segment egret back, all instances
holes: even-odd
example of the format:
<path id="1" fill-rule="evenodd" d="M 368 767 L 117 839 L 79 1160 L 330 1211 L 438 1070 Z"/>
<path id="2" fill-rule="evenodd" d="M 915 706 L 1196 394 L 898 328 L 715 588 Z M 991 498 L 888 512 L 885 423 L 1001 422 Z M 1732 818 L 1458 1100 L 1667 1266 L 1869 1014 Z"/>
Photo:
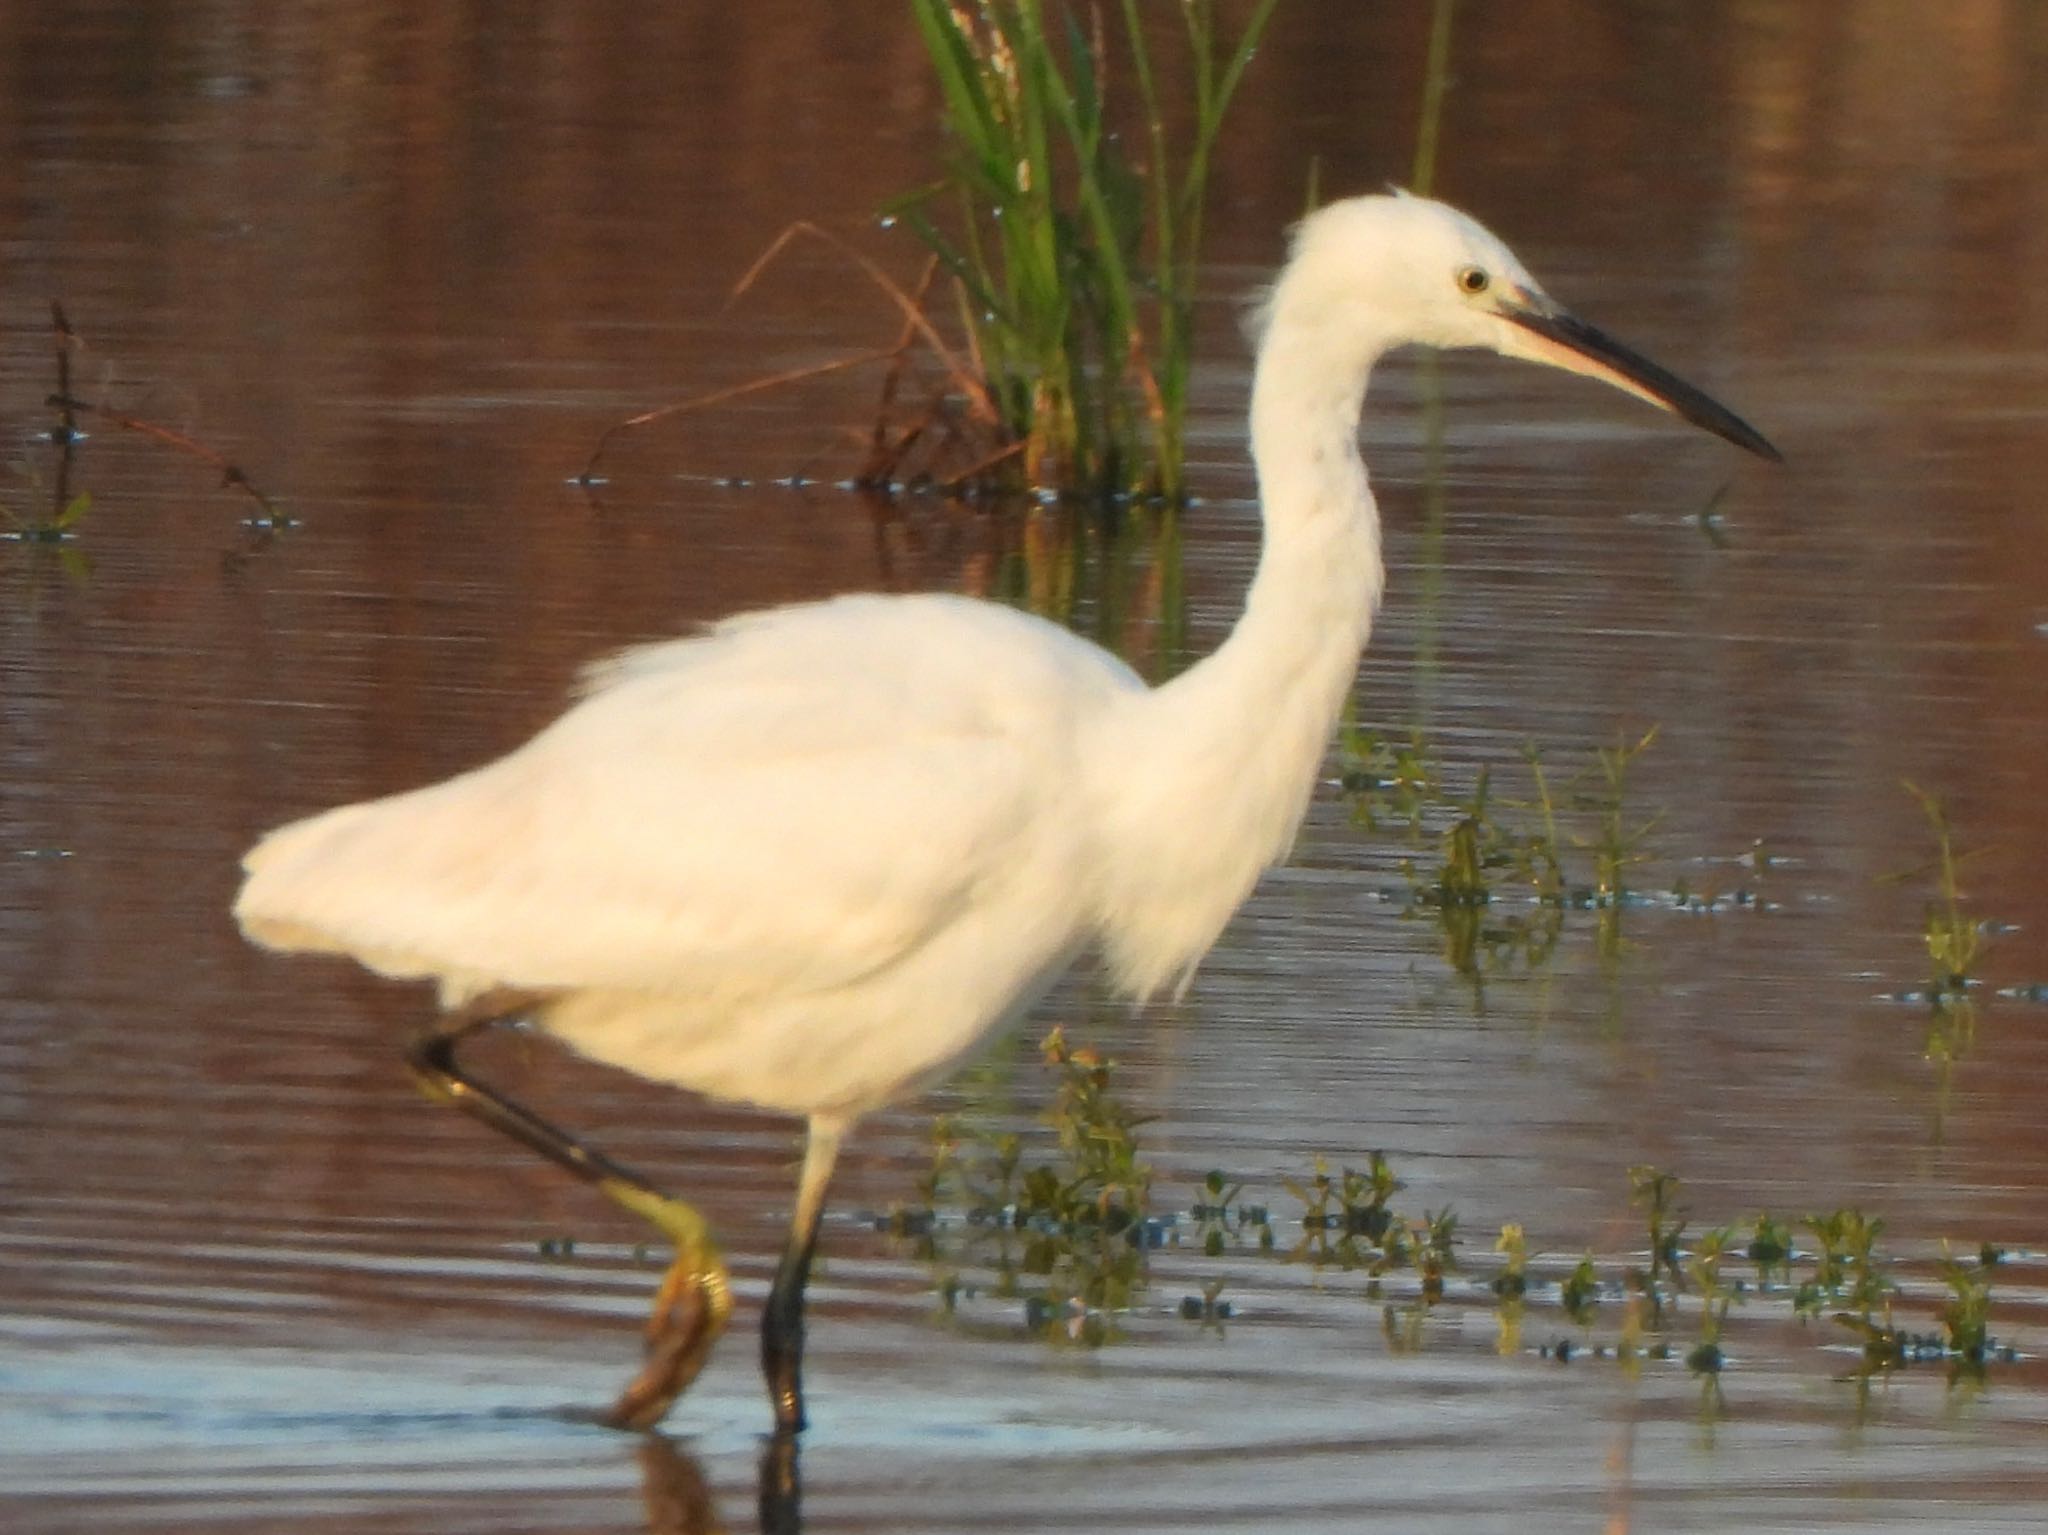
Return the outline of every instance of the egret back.
<path id="1" fill-rule="evenodd" d="M 1144 685 L 1122 663 L 1055 626 L 999 606 L 959 598 L 855 596 L 745 616 L 691 639 L 634 649 L 592 670 L 584 699 L 523 747 L 482 768 L 427 788 L 329 812 L 275 831 L 250 853 L 236 915 L 251 938 L 275 948 L 342 951 L 387 974 L 437 978 L 451 998 L 494 987 L 633 990 L 719 1011 L 843 986 L 894 964 L 961 913 L 1027 838 L 1072 834 L 1063 800 L 1081 720 Z"/>

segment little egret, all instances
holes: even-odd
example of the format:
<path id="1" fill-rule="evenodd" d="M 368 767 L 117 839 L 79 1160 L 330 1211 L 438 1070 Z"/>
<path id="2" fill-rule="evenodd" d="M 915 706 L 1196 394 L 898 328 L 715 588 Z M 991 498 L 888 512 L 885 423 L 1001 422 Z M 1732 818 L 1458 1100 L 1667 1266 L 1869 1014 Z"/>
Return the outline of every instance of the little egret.
<path id="1" fill-rule="evenodd" d="M 456 1042 L 490 1023 L 523 1018 L 587 1057 L 713 1098 L 804 1117 L 809 1129 L 789 1237 L 765 1304 L 761 1356 L 779 1430 L 802 1427 L 803 1290 L 841 1138 L 864 1113 L 918 1088 L 1024 1013 L 1084 947 L 1097 946 L 1120 989 L 1137 998 L 1185 982 L 1262 872 L 1288 854 L 1372 621 L 1383 582 L 1380 525 L 1355 437 L 1371 366 L 1395 346 L 1483 347 L 1602 379 L 1769 459 L 1779 455 L 1753 428 L 1697 390 L 1560 309 L 1501 242 L 1469 217 L 1434 201 L 1398 194 L 1338 201 L 1305 219 L 1261 313 L 1249 429 L 1263 505 L 1264 545 L 1239 623 L 1217 652 L 1155 690 L 1117 658 L 1055 625 L 999 605 L 947 595 L 853 595 L 728 619 L 699 636 L 632 649 L 590 670 L 575 706 L 510 755 L 441 784 L 320 814 L 271 833 L 248 856 L 235 914 L 250 939 L 276 949 L 345 953 L 384 975 L 436 980 L 443 1012 L 408 1056 L 421 1085 L 562 1164 L 660 1228 L 677 1247 L 650 1321 L 646 1362 L 607 1417 L 621 1427 L 653 1425 L 694 1377 L 731 1310 L 727 1273 L 699 1214 L 457 1068 Z"/>

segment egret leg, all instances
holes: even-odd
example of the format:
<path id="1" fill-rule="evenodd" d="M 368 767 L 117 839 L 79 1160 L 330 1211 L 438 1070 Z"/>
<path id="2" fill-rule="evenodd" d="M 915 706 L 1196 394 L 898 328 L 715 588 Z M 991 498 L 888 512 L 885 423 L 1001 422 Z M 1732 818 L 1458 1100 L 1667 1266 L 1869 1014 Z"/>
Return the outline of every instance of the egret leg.
<path id="1" fill-rule="evenodd" d="M 769 1439 L 760 1460 L 758 1486 L 758 1513 L 761 1535 L 802 1535 L 801 1486 L 797 1434 L 779 1429 Z"/>
<path id="2" fill-rule="evenodd" d="M 801 1362 L 804 1334 L 804 1298 L 826 1192 L 835 1165 L 845 1127 L 839 1120 L 820 1117 L 811 1119 L 790 1233 L 765 1305 L 762 1328 L 762 1363 L 780 1434 L 790 1434 L 805 1427 L 801 1382 Z"/>
<path id="3" fill-rule="evenodd" d="M 450 1103 L 557 1163 L 665 1233 L 677 1255 L 659 1290 L 648 1329 L 646 1362 L 602 1420 L 614 1426 L 636 1430 L 652 1427 L 697 1376 L 729 1318 L 732 1306 L 729 1277 L 704 1218 L 689 1205 L 660 1193 L 642 1177 L 568 1135 L 521 1104 L 460 1070 L 454 1051 L 459 1040 L 492 1024 L 527 1015 L 547 999 L 536 993 L 493 992 L 438 1020 L 408 1047 L 407 1061 L 419 1085 L 434 1100 Z"/>

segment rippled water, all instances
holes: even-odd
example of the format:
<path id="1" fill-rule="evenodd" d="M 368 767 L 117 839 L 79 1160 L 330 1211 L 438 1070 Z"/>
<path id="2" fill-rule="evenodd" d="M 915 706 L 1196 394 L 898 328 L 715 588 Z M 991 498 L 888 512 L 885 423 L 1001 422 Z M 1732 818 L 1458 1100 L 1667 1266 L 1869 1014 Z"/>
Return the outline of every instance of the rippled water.
<path id="1" fill-rule="evenodd" d="M 1050 1092 L 1027 1038 L 953 1088 L 874 1122 L 848 1154 L 815 1293 L 805 1528 L 1862 1529 L 2041 1525 L 2048 1008 L 1998 991 L 2048 982 L 2048 837 L 2039 808 L 2048 740 L 2048 307 L 2048 19 L 2028 3 L 1594 6 L 1459 6 L 1441 187 L 1512 239 L 1557 294 L 1737 405 L 1787 450 L 1776 474 L 1575 382 L 1476 357 L 1447 360 L 1443 495 L 1426 492 L 1418 370 L 1391 366 L 1366 427 L 1395 568 L 1359 700 L 1367 724 L 1426 728 L 1454 777 L 1517 783 L 1525 740 L 1566 773 L 1601 745 L 1660 726 L 1627 791 L 1654 828 L 1646 884 L 1751 889 L 1763 901 L 1714 913 L 1633 909 L 1611 959 L 1576 918 L 1548 966 L 1471 986 L 1400 903 L 1399 843 L 1356 826 L 1335 786 L 1180 1006 L 1130 1017 L 1079 976 L 1044 1011 L 1116 1057 L 1168 1212 L 1186 1213 L 1208 1168 L 1227 1168 L 1293 1232 L 1281 1178 L 1385 1148 L 1415 1209 L 1457 1208 L 1470 1260 L 1414 1351 L 1397 1347 L 1358 1275 L 1168 1246 L 1122 1345 L 1052 1349 L 985 1292 L 939 1321 L 926 1267 L 870 1217 L 914 1196 L 935 1109 L 1027 1128 Z M 887 522 L 841 491 L 774 480 L 840 472 L 872 380 L 833 379 L 649 429 L 618 449 L 598 497 L 569 485 L 603 425 L 633 411 L 886 340 L 895 322 L 828 252 L 809 250 L 732 310 L 724 289 L 789 219 L 859 215 L 927 174 L 935 148 L 926 67 L 896 7 L 300 8 L 78 4 L 1 15 L 0 394 L 17 519 L 47 496 L 48 299 L 61 298 L 85 342 L 80 387 L 222 448 L 301 522 L 266 538 L 206 467 L 99 426 L 76 469 L 93 502 L 68 545 L 0 544 L 0 1499 L 8 1527 L 751 1528 L 764 1409 L 748 1336 L 732 1338 L 656 1444 L 570 1422 L 622 1381 L 654 1276 L 633 1229 L 562 1177 L 407 1089 L 394 1050 L 423 1001 L 340 968 L 246 950 L 224 917 L 240 849 L 280 819 L 452 771 L 522 740 L 592 654 L 744 607 L 862 587 L 997 585 L 1016 524 L 914 506 Z M 1519 1221 L 1552 1280 L 1587 1250 L 1615 1273 L 1644 1246 L 1624 1170 L 1643 1162 L 1679 1173 L 1695 1225 L 1856 1203 L 1887 1217 L 1914 1327 L 1929 1327 L 1939 1240 L 2004 1243 L 1991 1325 L 2024 1354 L 1972 1386 L 1920 1365 L 1859 1388 L 1833 1328 L 1793 1324 L 1781 1299 L 1737 1307 L 1718 1393 L 1674 1362 L 1553 1361 L 1536 1346 L 1578 1332 L 1541 1299 L 1504 1355 L 1484 1282 L 1493 1232 Z M 1292 5 L 1252 73 L 1220 176 L 1195 512 L 1183 529 L 1187 650 L 1206 652 L 1229 624 L 1255 552 L 1231 301 L 1270 268 L 1314 154 L 1329 188 L 1368 188 L 1404 174 L 1427 8 Z M 491 1046 L 501 1080 L 702 1201 L 728 1241 L 749 1325 L 786 1218 L 795 1137 L 785 1123 L 695 1104 L 509 1039 Z M 1931 840 L 1901 778 L 1947 799 L 1973 908 L 2010 926 L 1987 954 L 1976 1038 L 1942 1086 L 1922 1008 L 1881 998 L 1919 983 Z M 1220 1333 L 1177 1314 L 1215 1276 L 1237 1311 Z M 1177 630 L 1130 623 L 1119 638 L 1170 663 Z"/>

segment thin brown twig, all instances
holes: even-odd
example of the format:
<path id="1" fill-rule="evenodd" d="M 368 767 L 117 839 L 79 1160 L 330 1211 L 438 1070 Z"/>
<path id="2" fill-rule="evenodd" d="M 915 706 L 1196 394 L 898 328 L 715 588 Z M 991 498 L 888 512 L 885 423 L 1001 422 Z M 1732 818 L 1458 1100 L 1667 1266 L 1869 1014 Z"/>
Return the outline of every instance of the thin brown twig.
<path id="1" fill-rule="evenodd" d="M 943 417 L 942 402 L 935 400 L 890 439 L 888 419 L 878 420 L 869 457 L 856 478 L 856 483 L 873 488 L 885 488 L 895 476 L 911 450 L 930 430 L 934 422 Z"/>
<path id="2" fill-rule="evenodd" d="M 60 406 L 59 426 L 63 436 L 63 445 L 68 451 L 77 434 L 75 413 L 68 402 L 72 394 L 71 353 L 79 342 L 60 301 L 52 300 L 50 305 L 56 340 L 57 393 L 67 402 Z"/>
<path id="3" fill-rule="evenodd" d="M 926 342 L 942 366 L 985 423 L 994 424 L 1000 419 L 982 379 L 957 359 L 924 314 L 921 305 L 871 259 L 834 232 L 809 221 L 798 220 L 783 230 L 737 282 L 728 301 L 737 300 L 796 237 L 806 234 L 833 247 L 855 265 L 902 311 L 907 326 Z"/>
<path id="4" fill-rule="evenodd" d="M 74 412 L 67 405 L 61 408 L 51 438 L 56 460 L 52 482 L 51 527 L 62 529 L 67 523 L 67 511 L 71 503 L 71 477 L 79 434 Z M 60 302 L 52 300 L 50 305 L 55 338 L 56 368 L 59 394 L 67 398 L 71 395 L 71 355 L 76 342 L 76 335 Z"/>
<path id="5" fill-rule="evenodd" d="M 999 428 L 1000 418 L 977 367 L 965 366 L 936 331 L 924 310 L 941 264 L 935 256 L 927 261 L 913 289 L 907 290 L 839 235 L 814 223 L 799 220 L 786 227 L 744 271 L 727 297 L 728 306 L 743 297 L 798 236 L 807 236 L 827 243 L 861 270 L 901 312 L 904 324 L 893 345 L 821 363 L 782 371 L 640 413 L 612 424 L 601 433 L 578 478 L 585 486 L 598 482 L 598 466 L 613 440 L 619 433 L 676 415 L 789 384 L 875 362 L 891 363 L 883 384 L 876 422 L 869 438 L 867 461 L 856 477 L 858 483 L 878 484 L 931 424 L 930 412 L 893 443 L 889 441 L 889 417 L 913 343 L 921 341 L 929 348 L 949 383 L 966 399 L 970 413 L 984 425 Z M 997 464 L 1017 450 L 1014 446 L 997 452 L 988 462 Z"/>
<path id="6" fill-rule="evenodd" d="M 241 468 L 214 450 L 186 435 L 157 423 L 123 413 L 105 405 L 66 394 L 52 394 L 46 398 L 46 405 L 70 413 L 85 413 L 152 439 L 210 465 L 221 473 L 223 487 L 239 489 L 253 499 L 271 523 L 280 523 L 285 519 L 275 506 L 253 483 Z"/>
<path id="7" fill-rule="evenodd" d="M 579 477 L 579 482 L 588 485 L 596 482 L 598 464 L 612 439 L 621 432 L 673 416 L 773 388 L 875 362 L 884 361 L 895 355 L 898 349 L 890 347 L 831 360 L 826 362 L 788 370 L 717 390 L 682 401 L 655 408 L 614 423 L 601 433 Z"/>
<path id="8" fill-rule="evenodd" d="M 948 491 L 956 489 L 969 480 L 984 473 L 998 464 L 1021 453 L 1027 444 L 1020 439 L 1005 446 L 947 478 L 937 482 L 940 488 Z"/>
<path id="9" fill-rule="evenodd" d="M 888 466 L 900 456 L 900 448 L 893 455 L 887 447 L 889 421 L 908 359 L 910 346 L 916 337 L 916 328 L 907 322 L 899 336 L 890 367 L 884 377 L 878 400 L 875 421 L 869 437 L 867 458 L 857 479 L 873 483 L 885 474 Z M 921 312 L 938 268 L 938 258 L 934 255 L 928 262 L 912 297 Z"/>

